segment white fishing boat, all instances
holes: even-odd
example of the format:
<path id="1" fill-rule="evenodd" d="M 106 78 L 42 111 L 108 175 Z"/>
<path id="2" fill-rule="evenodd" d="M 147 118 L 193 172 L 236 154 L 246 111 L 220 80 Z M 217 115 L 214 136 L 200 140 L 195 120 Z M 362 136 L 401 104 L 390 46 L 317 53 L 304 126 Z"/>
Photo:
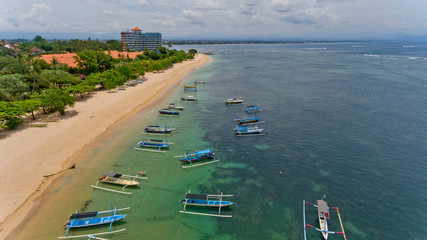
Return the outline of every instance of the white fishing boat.
<path id="1" fill-rule="evenodd" d="M 102 177 L 98 179 L 97 183 L 95 185 L 91 185 L 91 187 L 102 190 L 114 192 L 124 194 L 133 194 L 130 192 L 125 192 L 124 189 L 129 186 L 134 187 L 138 186 L 140 183 L 134 180 L 137 179 L 147 179 L 146 177 L 134 176 L 127 175 L 116 173 L 109 171 L 111 172 L 105 172 L 103 176 Z M 123 186 L 122 190 L 120 191 L 105 187 L 101 187 L 97 185 L 101 182 L 105 183 Z"/>
<path id="2" fill-rule="evenodd" d="M 241 104 L 245 101 L 244 100 L 237 98 L 227 98 L 229 99 L 225 100 L 225 103 L 228 105 L 237 104 Z"/>
<path id="3" fill-rule="evenodd" d="M 339 209 L 336 207 L 329 207 L 327 203 L 327 202 L 322 199 L 321 200 L 317 200 L 317 205 L 310 202 L 305 202 L 307 201 L 303 200 L 303 210 L 304 232 L 304 240 L 307 240 L 307 236 L 306 231 L 307 227 L 309 227 L 320 232 L 325 240 L 327 240 L 329 236 L 329 234 L 342 234 L 344 240 L 347 240 L 347 237 L 345 233 L 340 214 Z M 317 208 L 318 208 L 318 212 L 319 228 L 306 223 L 306 215 L 305 206 L 308 204 Z M 327 220 L 330 219 L 330 209 L 335 209 L 337 212 L 338 217 L 341 228 L 341 232 L 335 231 L 329 231 L 328 227 L 328 223 Z"/>
<path id="4" fill-rule="evenodd" d="M 318 212 L 319 225 L 323 236 L 325 240 L 329 239 L 328 238 L 328 225 L 327 220 L 329 217 L 329 209 L 326 201 L 322 200 L 317 200 Z"/>

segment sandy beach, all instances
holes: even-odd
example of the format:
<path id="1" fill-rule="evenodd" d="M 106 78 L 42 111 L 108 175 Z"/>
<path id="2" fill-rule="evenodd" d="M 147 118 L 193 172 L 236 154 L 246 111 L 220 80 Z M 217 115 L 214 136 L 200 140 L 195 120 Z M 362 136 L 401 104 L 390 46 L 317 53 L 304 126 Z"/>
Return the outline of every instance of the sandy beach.
<path id="1" fill-rule="evenodd" d="M 198 54 L 194 60 L 177 64 L 172 68 L 160 73 L 147 73 L 145 77 L 149 80 L 134 87 L 129 87 L 125 90 L 91 92 L 91 96 L 77 102 L 73 108 L 67 108 L 65 116 L 58 121 L 49 123 L 46 128 L 25 128 L 0 139 L 0 162 L 2 166 L 0 170 L 1 179 L 0 184 L 0 239 L 4 239 L 25 217 L 33 205 L 32 200 L 43 191 L 50 180 L 65 170 L 78 163 L 73 157 L 107 129 L 116 123 L 126 118 L 159 98 L 164 91 L 177 82 L 184 76 L 198 67 L 211 60 L 207 55 Z"/>

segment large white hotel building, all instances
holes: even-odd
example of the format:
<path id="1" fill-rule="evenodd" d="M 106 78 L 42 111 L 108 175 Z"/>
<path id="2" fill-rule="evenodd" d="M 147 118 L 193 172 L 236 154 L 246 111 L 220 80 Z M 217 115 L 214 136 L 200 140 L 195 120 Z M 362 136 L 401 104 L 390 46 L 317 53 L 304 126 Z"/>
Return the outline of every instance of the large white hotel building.
<path id="1" fill-rule="evenodd" d="M 157 32 L 150 32 L 142 33 L 142 30 L 137 27 L 134 27 L 133 29 L 121 32 L 121 39 L 123 44 L 122 51 L 126 51 L 133 50 L 137 52 L 140 52 L 144 50 L 144 49 L 148 49 L 149 51 L 153 51 L 157 46 L 161 46 L 162 42 L 162 37 L 161 33 Z"/>

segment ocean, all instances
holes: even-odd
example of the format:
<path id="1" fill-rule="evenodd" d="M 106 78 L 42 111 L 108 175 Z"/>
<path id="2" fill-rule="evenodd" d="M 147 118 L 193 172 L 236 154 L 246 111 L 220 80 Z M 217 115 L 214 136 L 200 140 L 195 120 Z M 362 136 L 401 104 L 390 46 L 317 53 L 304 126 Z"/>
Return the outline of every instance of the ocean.
<path id="1" fill-rule="evenodd" d="M 153 105 L 114 127 L 100 140 L 88 147 L 78 168 L 55 181 L 46 199 L 52 202 L 40 210 L 28 224 L 32 226 L 22 234 L 33 239 L 54 239 L 65 234 L 62 224 L 73 211 L 108 210 L 111 202 L 119 207 L 132 207 L 124 221 L 112 225 L 114 229 L 126 228 L 126 232 L 114 234 L 111 239 L 303 239 L 303 200 L 315 203 L 319 199 L 324 198 L 330 206 L 339 208 L 344 228 L 348 239 L 418 240 L 427 238 L 427 59 L 427 44 L 402 42 L 339 42 L 331 43 L 204 45 L 178 45 L 173 47 L 186 50 L 194 48 L 201 53 L 212 53 L 212 62 L 198 69 L 186 77 L 178 88 L 161 102 Z M 184 208 L 180 202 L 190 189 L 192 193 L 233 194 L 231 200 L 236 203 L 228 209 L 224 209 L 223 214 L 231 214 L 233 218 L 219 218 L 178 213 Z M 110 171 L 134 174 L 138 171 L 146 171 L 148 180 L 142 180 L 139 189 L 128 189 L 133 195 L 123 195 L 90 189 L 103 172 Z M 166 153 L 154 153 L 134 150 L 137 143 L 143 138 L 155 138 L 141 134 L 148 124 L 168 125 L 176 131 L 165 139 L 174 143 Z M 258 125 L 267 131 L 266 136 L 236 137 L 232 134 L 236 117 L 246 115 L 243 108 L 255 103 L 264 109 L 256 115 L 266 122 Z M 182 102 L 185 109 L 179 117 L 157 116 L 157 111 L 184 96 L 183 86 L 196 80 L 205 81 L 193 95 L 199 98 L 198 102 Z M 183 170 L 176 155 L 210 148 L 221 162 Z M 306 205 L 306 223 L 318 227 L 317 209 Z M 342 231 L 335 210 L 331 210 L 331 217 L 328 222 L 330 231 Z M 223 101 L 230 97 L 240 97 L 245 100 L 245 105 L 227 106 Z M 72 235 L 108 231 L 106 227 L 71 231 Z M 307 227 L 307 239 L 322 239 L 321 233 Z M 50 227 L 30 233 L 29 230 L 42 224 Z M 55 216 L 43 219 L 43 211 L 49 212 L 55 210 Z M 342 235 L 331 235 L 329 239 L 342 239 Z"/>

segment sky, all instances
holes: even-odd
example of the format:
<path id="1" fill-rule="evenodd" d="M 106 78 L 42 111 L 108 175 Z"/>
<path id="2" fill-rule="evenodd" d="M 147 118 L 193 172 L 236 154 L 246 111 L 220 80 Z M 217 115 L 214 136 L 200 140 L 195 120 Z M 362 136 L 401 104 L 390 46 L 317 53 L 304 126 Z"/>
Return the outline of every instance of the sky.
<path id="1" fill-rule="evenodd" d="M 0 0 L 0 39 L 23 38 L 34 38 L 37 34 L 48 39 L 91 38 L 120 40 L 120 32 L 137 26 L 145 32 L 161 32 L 164 40 L 269 40 L 316 39 L 335 40 L 351 40 L 385 39 L 399 35 L 427 35 L 427 0 L 150 0 L 41 0 L 37 1 L 25 0 Z"/>

